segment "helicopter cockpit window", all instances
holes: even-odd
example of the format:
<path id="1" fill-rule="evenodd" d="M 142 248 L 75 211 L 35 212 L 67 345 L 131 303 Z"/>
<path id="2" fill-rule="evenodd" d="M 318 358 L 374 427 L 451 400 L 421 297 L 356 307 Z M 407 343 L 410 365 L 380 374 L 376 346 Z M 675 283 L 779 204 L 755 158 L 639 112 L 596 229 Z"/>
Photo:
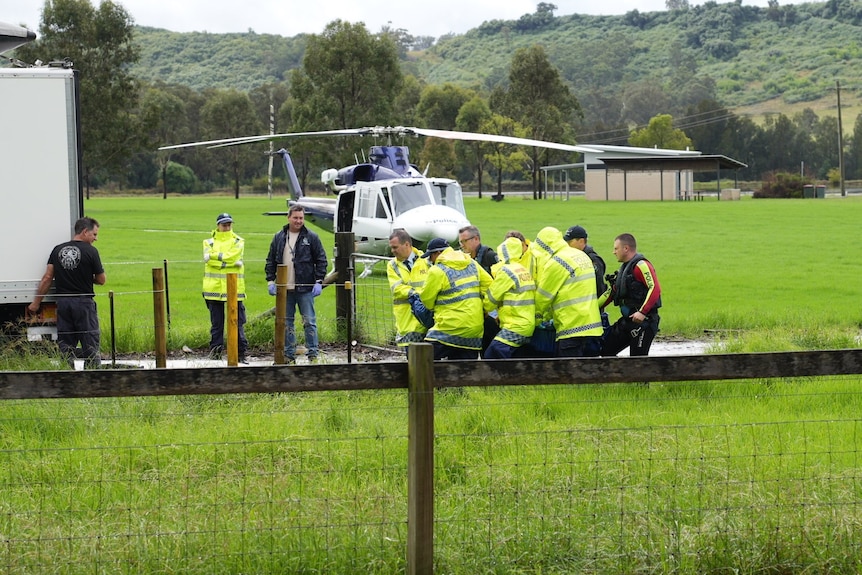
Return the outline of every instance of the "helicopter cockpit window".
<path id="1" fill-rule="evenodd" d="M 463 214 L 466 214 L 463 202 L 463 194 L 462 189 L 457 182 L 436 182 L 431 182 L 431 187 L 436 203 L 452 208 Z"/>
<path id="2" fill-rule="evenodd" d="M 399 215 L 418 207 L 432 204 L 431 196 L 429 194 L 424 181 L 404 183 L 397 183 L 392 186 L 390 192 L 390 199 L 395 216 Z"/>
<path id="3" fill-rule="evenodd" d="M 388 205 L 389 203 L 388 190 L 384 188 L 380 192 L 377 197 L 377 203 L 376 218 L 389 219 Z"/>
<path id="4" fill-rule="evenodd" d="M 377 210 L 377 195 L 374 190 L 364 187 L 359 189 L 359 196 L 358 217 L 374 218 Z"/>

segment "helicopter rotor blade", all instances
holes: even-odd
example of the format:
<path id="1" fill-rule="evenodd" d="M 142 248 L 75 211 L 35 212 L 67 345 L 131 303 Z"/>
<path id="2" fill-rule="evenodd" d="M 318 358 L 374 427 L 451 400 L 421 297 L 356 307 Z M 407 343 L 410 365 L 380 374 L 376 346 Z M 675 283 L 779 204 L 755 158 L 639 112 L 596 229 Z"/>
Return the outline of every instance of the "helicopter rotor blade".
<path id="1" fill-rule="evenodd" d="M 299 132 L 276 134 L 271 134 L 230 138 L 180 144 L 159 147 L 158 150 L 166 150 L 205 146 L 211 148 L 230 146 L 261 142 L 266 142 L 272 140 L 295 137 L 332 136 L 363 135 L 361 129 L 344 129 L 342 130 L 335 130 L 304 132 Z"/>
<path id="2" fill-rule="evenodd" d="M 490 134 L 418 128 L 410 128 L 415 134 L 424 136 L 467 141 L 474 141 L 495 142 L 515 145 L 519 145 L 555 149 L 565 151 L 576 152 L 593 151 L 588 147 L 571 145 L 532 139 Z"/>
<path id="3" fill-rule="evenodd" d="M 230 138 L 165 146 L 158 148 L 160 150 L 167 150 L 203 146 L 214 148 L 262 142 L 287 138 L 330 136 L 349 136 L 396 137 L 421 136 L 468 141 L 495 142 L 507 144 L 546 148 L 572 152 L 594 151 L 588 146 L 579 146 L 539 140 L 501 135 L 399 126 L 375 126 L 360 128 L 274 134 Z"/>

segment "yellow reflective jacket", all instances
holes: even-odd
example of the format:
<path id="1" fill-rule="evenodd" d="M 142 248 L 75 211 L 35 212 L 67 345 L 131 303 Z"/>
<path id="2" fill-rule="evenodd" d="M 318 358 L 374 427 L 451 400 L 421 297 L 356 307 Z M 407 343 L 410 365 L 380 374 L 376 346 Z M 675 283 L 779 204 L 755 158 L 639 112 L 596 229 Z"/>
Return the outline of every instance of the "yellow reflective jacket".
<path id="1" fill-rule="evenodd" d="M 419 292 L 424 284 L 429 268 L 429 260 L 421 257 L 421 252 L 414 247 L 412 252 L 416 256 L 409 271 L 405 262 L 399 262 L 395 257 L 387 264 L 387 274 L 393 301 L 393 309 L 396 326 L 396 345 L 405 346 L 412 342 L 423 342 L 427 330 L 416 318 L 413 314 L 407 297 L 411 291 Z"/>
<path id="2" fill-rule="evenodd" d="M 210 238 L 203 240 L 203 257 L 205 264 L 203 283 L 203 295 L 204 299 L 227 301 L 227 273 L 237 273 L 237 283 L 238 301 L 246 298 L 245 289 L 243 256 L 244 248 L 244 240 L 232 231 L 221 232 L 214 229 Z"/>
<path id="3" fill-rule="evenodd" d="M 573 337 L 601 336 L 603 332 L 600 313 L 596 297 L 595 270 L 591 260 L 585 253 L 569 246 L 563 239 L 560 231 L 552 227 L 547 227 L 540 231 L 535 241 L 531 246 L 538 265 L 538 278 L 536 282 L 536 314 L 544 319 L 553 319 L 557 341 Z"/>
<path id="4" fill-rule="evenodd" d="M 434 311 L 434 324 L 425 337 L 426 341 L 436 341 L 454 347 L 477 350 L 481 349 L 484 326 L 483 297 L 492 282 L 491 276 L 466 253 L 454 250 L 450 247 L 441 252 L 434 265 L 429 268 L 425 284 L 420 292 L 420 296 L 425 306 Z"/>
<path id="5" fill-rule="evenodd" d="M 520 263 L 523 249 L 520 239 L 508 238 L 496 249 L 500 263 L 494 266 L 494 277 L 485 301 L 485 310 L 489 312 L 497 310 L 500 329 L 494 340 L 514 347 L 519 347 L 527 342 L 533 333 L 535 325 L 535 285 L 531 273 Z"/>

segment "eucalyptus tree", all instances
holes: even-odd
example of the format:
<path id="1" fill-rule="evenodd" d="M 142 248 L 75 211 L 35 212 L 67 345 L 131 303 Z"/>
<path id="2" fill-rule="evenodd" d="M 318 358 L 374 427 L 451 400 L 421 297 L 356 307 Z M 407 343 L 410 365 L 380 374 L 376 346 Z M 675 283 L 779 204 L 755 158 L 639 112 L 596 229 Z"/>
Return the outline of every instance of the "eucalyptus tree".
<path id="1" fill-rule="evenodd" d="M 291 128 L 296 131 L 343 129 L 390 124 L 393 119 L 394 104 L 401 88 L 402 78 L 398 58 L 398 49 L 390 34 L 372 35 L 361 22 L 354 24 L 336 19 L 327 25 L 322 34 L 308 36 L 302 67 L 292 71 L 290 78 L 290 104 Z M 340 154 L 350 144 L 340 140 L 332 140 L 318 148 L 324 162 L 347 158 L 346 154 Z M 295 147 L 303 147 L 308 145 L 298 143 Z"/>
<path id="2" fill-rule="evenodd" d="M 493 115 L 486 100 L 477 95 L 463 104 L 456 119 L 456 130 L 470 132 L 477 132 L 492 125 L 486 123 Z M 484 156 L 483 148 L 480 142 L 458 142 L 455 146 L 466 150 L 468 156 L 472 158 L 476 173 L 478 188 L 478 195 L 481 199 L 483 188 Z"/>
<path id="3" fill-rule="evenodd" d="M 519 146 L 500 142 L 484 142 L 480 145 L 484 151 L 485 156 L 496 173 L 497 187 L 497 194 L 491 199 L 503 200 L 502 181 L 504 173 L 523 174 L 530 159 L 528 155 L 521 150 Z M 504 135 L 519 138 L 527 137 L 529 129 L 522 125 L 515 119 L 498 114 L 493 114 L 481 124 L 479 131 L 483 133 Z"/>
<path id="4" fill-rule="evenodd" d="M 684 150 L 692 147 L 692 140 L 681 130 L 673 127 L 673 117 L 667 114 L 661 114 L 651 119 L 647 127 L 634 130 L 629 139 L 629 144 L 633 146 L 649 148 L 655 147 L 667 149 Z"/>
<path id="5" fill-rule="evenodd" d="M 514 119 L 524 127 L 528 138 L 560 142 L 572 141 L 571 126 L 583 119 L 579 102 L 562 79 L 558 69 L 552 65 L 543 47 L 539 45 L 517 49 L 511 60 L 507 87 L 494 93 L 490 107 L 496 112 Z M 530 147 L 529 154 L 534 198 L 540 197 L 539 178 L 540 156 L 544 151 L 549 158 L 550 150 Z"/>
<path id="6" fill-rule="evenodd" d="M 255 135 L 261 132 L 261 125 L 248 94 L 234 90 L 218 90 L 210 97 L 200 112 L 205 136 L 212 139 L 231 137 L 239 135 Z M 235 198 L 239 199 L 239 190 L 240 180 L 255 169 L 255 160 L 263 164 L 262 159 L 263 143 L 232 146 L 211 151 L 213 154 L 226 155 L 230 158 L 230 173 L 234 184 Z"/>
<path id="7" fill-rule="evenodd" d="M 455 128 L 458 115 L 461 107 L 475 95 L 473 91 L 448 83 L 442 85 L 429 85 L 424 88 L 416 107 L 416 118 L 422 127 L 445 130 L 451 130 Z"/>
<path id="8" fill-rule="evenodd" d="M 128 70 L 139 58 L 139 49 L 134 40 L 134 27 L 132 18 L 121 4 L 105 0 L 96 8 L 87 0 L 46 0 L 43 6 L 38 40 L 19 48 L 16 53 L 19 59 L 32 62 L 38 59 L 44 62 L 67 59 L 80 71 L 80 106 L 83 156 L 82 161 L 87 194 L 96 175 L 121 175 L 131 155 L 142 148 L 139 119 L 132 114 L 137 108 L 139 93 L 135 82 Z"/>
<path id="9" fill-rule="evenodd" d="M 146 139 L 147 147 L 154 150 L 160 146 L 189 140 L 189 135 L 186 110 L 184 103 L 178 96 L 157 87 L 150 87 L 145 91 L 141 101 L 141 111 L 142 125 Z M 173 150 L 164 150 L 155 153 L 157 163 L 162 184 L 163 199 L 167 198 L 168 188 L 167 168 L 173 154 Z"/>

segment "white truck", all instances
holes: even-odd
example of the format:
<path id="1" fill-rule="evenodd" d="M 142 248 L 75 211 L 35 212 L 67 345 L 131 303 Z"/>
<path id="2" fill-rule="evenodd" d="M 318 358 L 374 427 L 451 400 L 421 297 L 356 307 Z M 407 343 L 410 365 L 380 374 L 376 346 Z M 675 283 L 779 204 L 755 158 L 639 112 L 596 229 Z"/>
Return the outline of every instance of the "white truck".
<path id="1" fill-rule="evenodd" d="M 75 221 L 83 215 L 80 121 L 77 73 L 66 62 L 42 66 L 0 68 L 0 191 L 4 232 L 3 250 L 5 254 L 0 269 L 0 332 L 25 327 L 29 339 L 56 338 L 56 304 L 50 295 L 46 296 L 37 321 L 24 322 L 27 306 L 32 301 L 46 266 L 48 256 L 55 245 L 71 239 Z M 15 28 L 0 23 L 0 53 L 4 48 L 4 42 Z M 29 33 L 29 40 L 36 36 Z"/>

